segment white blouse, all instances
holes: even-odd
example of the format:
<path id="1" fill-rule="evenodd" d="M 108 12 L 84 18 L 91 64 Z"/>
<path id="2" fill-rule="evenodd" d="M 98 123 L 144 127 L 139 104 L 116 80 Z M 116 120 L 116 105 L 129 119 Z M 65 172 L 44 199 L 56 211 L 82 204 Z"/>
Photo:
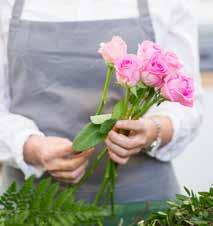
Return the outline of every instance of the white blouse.
<path id="1" fill-rule="evenodd" d="M 156 36 L 156 40 L 164 49 L 175 51 L 185 64 L 185 69 L 186 73 L 192 76 L 196 83 L 196 102 L 193 108 L 184 107 L 178 104 L 170 103 L 164 103 L 159 107 L 151 109 L 148 114 L 166 115 L 170 117 L 172 121 L 174 129 L 174 133 L 172 141 L 152 155 L 162 161 L 167 161 L 171 160 L 183 151 L 187 144 L 192 141 L 197 131 L 201 121 L 202 115 L 202 93 L 199 75 L 198 45 L 197 38 L 197 28 L 191 6 L 196 3 L 196 0 L 148 0 L 151 15 Z M 11 100 L 10 99 L 8 76 L 7 51 L 8 31 L 12 8 L 14 4 L 14 0 L 0 0 L 0 161 L 18 168 L 28 177 L 34 174 L 39 177 L 44 172 L 40 169 L 32 166 L 25 163 L 23 159 L 23 147 L 29 136 L 37 134 L 44 135 L 38 128 L 33 121 L 23 116 L 10 113 L 9 109 Z M 22 16 L 22 19 L 34 21 L 72 21 L 101 20 L 136 17 L 139 15 L 137 7 L 137 0 L 55 0 L 26 0 Z"/>

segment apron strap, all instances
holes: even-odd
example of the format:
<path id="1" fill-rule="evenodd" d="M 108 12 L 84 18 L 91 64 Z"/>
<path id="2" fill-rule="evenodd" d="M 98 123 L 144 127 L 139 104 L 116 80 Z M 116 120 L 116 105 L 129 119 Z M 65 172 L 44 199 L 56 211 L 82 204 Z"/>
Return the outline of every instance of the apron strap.
<path id="1" fill-rule="evenodd" d="M 14 6 L 13 7 L 11 20 L 11 24 L 19 24 L 19 20 L 20 21 L 23 9 L 24 8 L 25 0 L 15 0 Z"/>
<path id="2" fill-rule="evenodd" d="M 155 41 L 155 34 L 152 22 L 152 20 L 150 12 L 148 0 L 138 0 L 138 6 L 139 14 L 140 18 L 141 26 L 144 32 L 147 36 L 147 38 L 151 41 Z"/>

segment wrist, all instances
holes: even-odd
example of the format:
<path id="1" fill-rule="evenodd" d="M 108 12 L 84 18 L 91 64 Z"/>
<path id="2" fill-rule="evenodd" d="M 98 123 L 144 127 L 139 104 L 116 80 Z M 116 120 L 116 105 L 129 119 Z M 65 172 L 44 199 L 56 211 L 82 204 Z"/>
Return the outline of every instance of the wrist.
<path id="1" fill-rule="evenodd" d="M 155 131 L 153 136 L 155 136 L 154 141 L 159 138 L 161 139 L 161 146 L 165 145 L 170 142 L 173 136 L 173 126 L 171 121 L 169 117 L 167 116 L 155 115 L 149 117 L 152 122 L 152 123 L 155 128 L 154 132 Z"/>
<path id="2" fill-rule="evenodd" d="M 40 135 L 33 135 L 31 136 L 30 136 L 24 146 L 23 154 L 24 156 L 24 161 L 29 164 L 36 166 L 40 166 L 41 164 L 40 157 L 40 153 L 41 147 L 44 137 Z"/>

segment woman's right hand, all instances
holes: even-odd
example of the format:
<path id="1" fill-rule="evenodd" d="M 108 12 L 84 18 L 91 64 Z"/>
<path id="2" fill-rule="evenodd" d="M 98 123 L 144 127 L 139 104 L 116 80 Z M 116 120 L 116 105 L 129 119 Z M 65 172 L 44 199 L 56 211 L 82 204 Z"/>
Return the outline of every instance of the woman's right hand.
<path id="1" fill-rule="evenodd" d="M 72 142 L 67 139 L 58 137 L 49 137 L 35 136 L 31 136 L 26 143 L 24 147 L 24 160 L 28 163 L 35 166 L 41 166 L 50 173 L 50 175 L 59 181 L 66 183 L 78 183 L 85 173 L 87 168 L 89 159 L 93 152 L 94 151 L 90 150 L 79 154 L 74 154 L 72 150 Z"/>

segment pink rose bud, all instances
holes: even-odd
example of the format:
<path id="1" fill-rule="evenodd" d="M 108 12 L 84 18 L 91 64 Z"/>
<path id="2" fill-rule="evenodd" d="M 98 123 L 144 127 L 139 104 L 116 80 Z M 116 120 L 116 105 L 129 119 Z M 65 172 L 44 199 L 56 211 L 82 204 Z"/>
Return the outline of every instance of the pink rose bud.
<path id="1" fill-rule="evenodd" d="M 140 74 L 141 66 L 141 61 L 136 55 L 132 54 L 129 54 L 124 57 L 125 58 L 120 58 L 116 60 L 115 65 L 116 71 L 116 75 L 118 83 L 122 85 L 135 86 L 140 80 Z"/>
<path id="2" fill-rule="evenodd" d="M 159 45 L 153 42 L 149 41 L 146 41 L 142 42 L 142 43 L 138 45 L 138 49 L 137 54 L 140 58 L 144 60 L 146 59 L 150 59 L 154 53 L 158 52 L 162 52 L 162 51 Z"/>
<path id="3" fill-rule="evenodd" d="M 141 72 L 141 77 L 143 81 L 146 85 L 151 86 L 156 88 L 160 88 L 163 85 L 165 76 L 168 74 L 168 66 L 164 55 L 160 52 L 155 52 L 149 60 L 147 59 L 143 61 L 143 66 Z"/>
<path id="4" fill-rule="evenodd" d="M 126 44 L 121 37 L 117 36 L 113 36 L 112 40 L 109 42 L 105 43 L 101 43 L 101 46 L 99 50 L 98 51 L 102 56 L 104 60 L 108 63 L 112 63 L 114 64 L 116 59 L 121 58 L 123 58 L 126 54 L 127 56 L 127 46 Z"/>
<path id="5" fill-rule="evenodd" d="M 167 63 L 171 70 L 180 70 L 183 66 L 180 62 L 176 54 L 172 52 L 167 52 L 166 51 L 165 56 Z"/>
<path id="6" fill-rule="evenodd" d="M 161 95 L 168 100 L 172 101 L 173 102 L 178 102 L 183 105 L 186 106 L 191 107 L 193 106 L 194 96 L 194 86 L 193 79 L 187 76 L 180 74 L 176 75 L 178 76 L 169 76 L 165 79 L 165 83 L 161 89 Z"/>

